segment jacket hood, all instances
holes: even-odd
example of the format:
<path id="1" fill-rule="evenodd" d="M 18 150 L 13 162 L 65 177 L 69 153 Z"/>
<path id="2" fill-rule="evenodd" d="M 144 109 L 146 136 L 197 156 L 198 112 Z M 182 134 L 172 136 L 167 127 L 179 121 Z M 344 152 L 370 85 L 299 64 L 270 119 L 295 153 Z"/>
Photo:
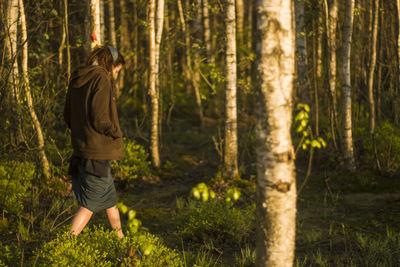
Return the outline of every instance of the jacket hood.
<path id="1" fill-rule="evenodd" d="M 86 84 L 92 79 L 100 74 L 104 74 L 104 73 L 108 75 L 108 72 L 104 67 L 96 65 L 90 65 L 92 66 L 88 66 L 82 67 L 78 69 L 71 75 L 70 86 L 72 88 L 78 88 L 82 87 Z"/>

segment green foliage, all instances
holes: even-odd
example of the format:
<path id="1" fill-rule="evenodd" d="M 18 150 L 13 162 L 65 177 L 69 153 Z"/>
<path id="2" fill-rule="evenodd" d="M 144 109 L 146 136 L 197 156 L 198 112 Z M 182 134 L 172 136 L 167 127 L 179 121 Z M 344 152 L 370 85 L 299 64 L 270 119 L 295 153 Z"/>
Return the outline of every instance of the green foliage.
<path id="1" fill-rule="evenodd" d="M 121 202 L 117 204 L 118 209 L 120 210 L 122 214 L 126 214 L 128 217 L 127 225 L 131 233 L 135 233 L 138 232 L 139 228 L 141 225 L 142 224 L 141 221 L 136 218 L 136 211 L 134 210 L 129 209 L 128 207 Z"/>
<path id="2" fill-rule="evenodd" d="M 193 201 L 189 199 L 185 206 L 183 203 L 179 203 L 177 213 L 177 221 L 179 232 L 186 238 L 196 241 L 205 241 L 212 240 L 217 246 L 225 243 L 230 244 L 239 244 L 245 240 L 253 230 L 253 222 L 255 205 L 252 205 L 244 209 L 236 208 L 232 205 L 224 200 L 211 200 L 206 202 L 198 201 Z"/>
<path id="3" fill-rule="evenodd" d="M 297 124 L 296 132 L 302 134 L 302 138 L 299 145 L 300 147 L 300 144 L 303 150 L 307 150 L 310 146 L 313 148 L 317 148 L 321 149 L 322 147 L 326 148 L 326 143 L 321 137 L 313 138 L 312 130 L 309 126 L 309 117 L 310 107 L 306 104 L 299 103 L 297 106 L 297 110 L 299 110 L 295 118 L 295 124 Z"/>
<path id="4" fill-rule="evenodd" d="M 122 179 L 126 179 L 128 180 L 135 179 L 139 177 L 149 175 L 150 171 L 149 167 L 150 163 L 147 159 L 148 158 L 148 154 L 145 150 L 141 145 L 134 143 L 136 141 L 124 139 L 124 160 L 115 163 L 115 167 L 118 172 L 121 176 Z"/>
<path id="5" fill-rule="evenodd" d="M 118 238 L 115 232 L 111 232 L 103 229 L 103 227 L 94 226 L 93 228 L 87 228 L 77 237 L 72 237 L 67 229 L 56 236 L 56 238 L 45 244 L 41 249 L 37 251 L 38 260 L 39 266 L 184 266 L 183 262 L 176 252 L 164 246 L 157 237 L 147 232 L 135 233 L 130 233 L 122 239 Z"/>
<path id="6" fill-rule="evenodd" d="M 19 261 L 21 255 L 20 250 L 17 243 L 13 242 L 9 244 L 6 244 L 0 241 L 0 266 L 15 266 Z"/>
<path id="7" fill-rule="evenodd" d="M 0 162 L 0 205 L 2 206 L 3 212 L 8 213 L 16 213 L 20 212 L 23 208 L 23 200 L 27 197 L 29 188 L 33 179 L 35 175 L 35 165 L 31 162 L 26 161 L 22 162 L 11 160 L 9 161 L 4 161 Z"/>
<path id="8" fill-rule="evenodd" d="M 377 155 L 383 172 L 390 175 L 397 173 L 400 169 L 400 128 L 387 121 L 382 121 L 376 126 L 375 135 Z M 355 131 L 355 143 L 357 144 L 361 162 L 368 165 L 375 164 L 375 157 L 373 150 L 372 138 L 369 132 L 367 122 L 359 124 Z"/>

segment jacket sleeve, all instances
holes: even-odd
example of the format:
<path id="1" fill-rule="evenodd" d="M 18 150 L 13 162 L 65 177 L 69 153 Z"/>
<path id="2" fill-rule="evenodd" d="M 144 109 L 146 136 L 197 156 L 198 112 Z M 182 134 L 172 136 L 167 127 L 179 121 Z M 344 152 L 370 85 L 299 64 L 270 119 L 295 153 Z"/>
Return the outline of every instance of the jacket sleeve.
<path id="1" fill-rule="evenodd" d="M 101 75 L 98 80 L 96 87 L 96 89 L 93 94 L 92 99 L 90 106 L 90 116 L 92 124 L 95 130 L 100 133 L 114 138 L 118 138 L 122 137 L 121 131 L 111 119 L 111 105 L 113 104 L 112 93 L 112 87 L 111 82 L 109 78 L 103 75 Z"/>
<path id="2" fill-rule="evenodd" d="M 66 99 L 66 100 L 64 108 L 63 116 L 68 128 L 71 129 L 71 123 L 70 118 L 71 120 L 70 105 L 70 90 L 69 87 L 67 92 Z"/>

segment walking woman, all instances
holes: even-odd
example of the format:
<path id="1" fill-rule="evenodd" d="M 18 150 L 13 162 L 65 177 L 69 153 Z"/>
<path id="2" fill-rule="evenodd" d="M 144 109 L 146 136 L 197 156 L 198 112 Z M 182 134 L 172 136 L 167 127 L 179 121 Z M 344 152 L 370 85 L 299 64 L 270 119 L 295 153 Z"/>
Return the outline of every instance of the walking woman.
<path id="1" fill-rule="evenodd" d="M 118 72 L 125 63 L 123 58 L 116 48 L 109 46 L 97 46 L 89 55 L 86 66 L 78 69 L 72 74 L 67 94 L 64 110 L 64 118 L 71 133 L 71 140 L 73 148 L 73 155 L 70 161 L 69 172 L 72 177 L 72 192 L 80 207 L 72 222 L 71 231 L 72 235 L 79 235 L 90 219 L 94 212 L 105 210 L 112 229 L 118 229 L 118 237 L 123 238 L 119 213 L 116 204 L 116 192 L 111 171 L 111 160 L 121 160 L 123 156 L 122 134 L 120 129 L 115 101 L 117 96 L 115 82 Z"/>

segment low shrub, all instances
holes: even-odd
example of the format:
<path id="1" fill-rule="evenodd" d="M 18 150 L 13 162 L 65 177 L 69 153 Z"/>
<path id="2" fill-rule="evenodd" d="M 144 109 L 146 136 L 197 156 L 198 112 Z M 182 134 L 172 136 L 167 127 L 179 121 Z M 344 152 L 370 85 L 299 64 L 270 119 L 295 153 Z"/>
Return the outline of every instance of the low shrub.
<path id="1" fill-rule="evenodd" d="M 186 239 L 190 239 L 194 241 L 203 241 L 213 240 L 215 245 L 232 244 L 239 244 L 245 241 L 245 240 L 254 229 L 254 214 L 255 204 L 251 205 L 243 209 L 235 208 L 232 203 L 222 199 L 220 200 L 216 199 L 205 202 L 201 201 L 195 201 L 189 199 L 185 205 L 179 204 L 177 211 L 177 219 L 178 231 Z"/>
<path id="2" fill-rule="evenodd" d="M 148 161 L 148 154 L 145 150 L 141 145 L 134 143 L 136 141 L 124 139 L 124 160 L 114 163 L 114 168 L 120 178 L 124 180 L 128 180 L 135 179 L 139 177 L 149 175 L 150 173 L 149 164 L 150 166 L 150 161 Z"/>
<path id="3" fill-rule="evenodd" d="M 92 228 L 87 228 L 77 237 L 72 237 L 67 229 L 63 230 L 56 238 L 45 244 L 41 249 L 36 252 L 38 266 L 153 266 L 183 266 L 184 264 L 178 253 L 164 246 L 157 237 L 147 232 L 129 233 L 122 239 L 118 238 L 115 232 L 106 231 L 100 226 L 95 226 Z"/>
<path id="4" fill-rule="evenodd" d="M 32 162 L 24 161 L 22 162 L 11 160 L 7 161 L 0 161 L 0 204 L 3 210 L 3 216 L 5 212 L 6 213 L 13 213 L 18 214 L 23 208 L 23 201 L 28 195 L 30 185 L 31 187 L 31 182 L 34 178 L 35 174 L 35 166 Z"/>

